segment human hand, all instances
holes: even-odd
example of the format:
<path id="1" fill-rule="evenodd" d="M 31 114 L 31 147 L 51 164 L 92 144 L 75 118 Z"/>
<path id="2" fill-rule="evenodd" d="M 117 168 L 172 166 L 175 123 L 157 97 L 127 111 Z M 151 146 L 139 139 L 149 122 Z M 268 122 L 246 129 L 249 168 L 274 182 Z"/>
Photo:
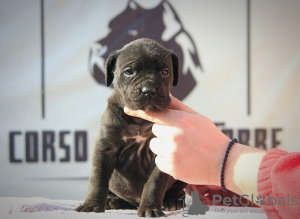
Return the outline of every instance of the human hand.
<path id="1" fill-rule="evenodd" d="M 125 107 L 124 112 L 131 116 L 139 117 L 154 123 L 152 129 L 153 133 L 156 137 L 151 140 L 150 144 L 150 148 L 157 156 L 155 161 L 160 170 L 172 176 L 176 179 L 192 184 L 213 185 L 220 185 L 219 178 L 222 160 L 230 139 L 217 128 L 211 120 L 193 110 L 175 98 L 171 96 L 171 103 L 169 109 L 158 112 L 147 112 L 140 110 L 132 111 Z"/>

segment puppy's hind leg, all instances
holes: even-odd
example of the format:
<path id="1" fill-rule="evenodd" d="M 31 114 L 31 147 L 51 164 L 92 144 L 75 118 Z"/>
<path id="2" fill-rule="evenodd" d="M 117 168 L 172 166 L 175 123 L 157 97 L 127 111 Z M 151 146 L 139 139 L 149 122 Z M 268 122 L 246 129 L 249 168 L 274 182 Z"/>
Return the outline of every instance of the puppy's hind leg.
<path id="1" fill-rule="evenodd" d="M 109 192 L 107 198 L 106 206 L 105 208 L 106 210 L 115 209 L 136 209 L 138 208 L 134 206 L 129 203 L 123 199 L 119 197 L 110 191 Z"/>

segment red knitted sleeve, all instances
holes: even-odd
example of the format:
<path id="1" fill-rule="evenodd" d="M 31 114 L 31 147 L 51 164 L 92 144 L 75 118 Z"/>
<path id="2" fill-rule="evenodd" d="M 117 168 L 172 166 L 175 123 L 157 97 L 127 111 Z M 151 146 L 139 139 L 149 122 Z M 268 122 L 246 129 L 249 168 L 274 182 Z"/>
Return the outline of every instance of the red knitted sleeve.
<path id="1" fill-rule="evenodd" d="M 268 217 L 273 219 L 278 218 L 300 218 L 300 153 L 297 152 L 289 153 L 279 149 L 272 149 L 266 153 L 260 165 L 258 174 L 257 185 L 258 192 L 260 196 L 260 200 L 264 201 L 261 207 L 266 213 Z"/>

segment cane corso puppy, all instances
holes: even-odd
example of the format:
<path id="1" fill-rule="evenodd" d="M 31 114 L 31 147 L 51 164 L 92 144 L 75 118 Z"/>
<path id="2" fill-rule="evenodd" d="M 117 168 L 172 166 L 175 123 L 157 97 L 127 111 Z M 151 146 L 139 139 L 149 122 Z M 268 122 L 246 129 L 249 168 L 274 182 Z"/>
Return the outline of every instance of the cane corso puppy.
<path id="1" fill-rule="evenodd" d="M 184 188 L 186 184 L 160 171 L 155 163 L 155 156 L 149 148 L 149 142 L 154 136 L 152 132 L 152 123 L 142 119 L 129 116 L 123 112 L 125 106 L 133 110 L 158 111 L 167 109 L 170 103 L 169 93 L 172 86 L 177 86 L 179 75 L 178 57 L 173 51 L 165 48 L 154 40 L 142 38 L 125 45 L 122 49 L 112 52 L 106 61 L 106 85 L 110 86 L 114 80 L 114 91 L 108 100 L 108 104 L 101 120 L 101 128 L 94 147 L 88 193 L 85 202 L 75 210 L 82 212 L 103 212 L 107 209 L 138 209 L 138 215 L 142 217 L 157 217 L 164 216 L 163 210 L 170 211 L 182 208 L 182 203 L 179 199 L 184 195 Z"/>

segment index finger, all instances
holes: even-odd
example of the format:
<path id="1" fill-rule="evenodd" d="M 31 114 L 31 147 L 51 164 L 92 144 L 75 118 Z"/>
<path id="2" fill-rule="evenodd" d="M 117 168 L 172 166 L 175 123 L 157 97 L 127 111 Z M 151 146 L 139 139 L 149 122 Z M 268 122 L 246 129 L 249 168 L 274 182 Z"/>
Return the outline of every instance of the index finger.
<path id="1" fill-rule="evenodd" d="M 149 121 L 157 124 L 169 126 L 173 124 L 174 123 L 174 119 L 178 117 L 179 116 L 181 112 L 176 110 L 171 110 L 169 109 L 157 112 L 152 112 L 140 110 L 130 110 L 129 108 L 125 107 L 124 108 L 124 112 L 129 115 L 134 117 L 138 117 Z"/>

